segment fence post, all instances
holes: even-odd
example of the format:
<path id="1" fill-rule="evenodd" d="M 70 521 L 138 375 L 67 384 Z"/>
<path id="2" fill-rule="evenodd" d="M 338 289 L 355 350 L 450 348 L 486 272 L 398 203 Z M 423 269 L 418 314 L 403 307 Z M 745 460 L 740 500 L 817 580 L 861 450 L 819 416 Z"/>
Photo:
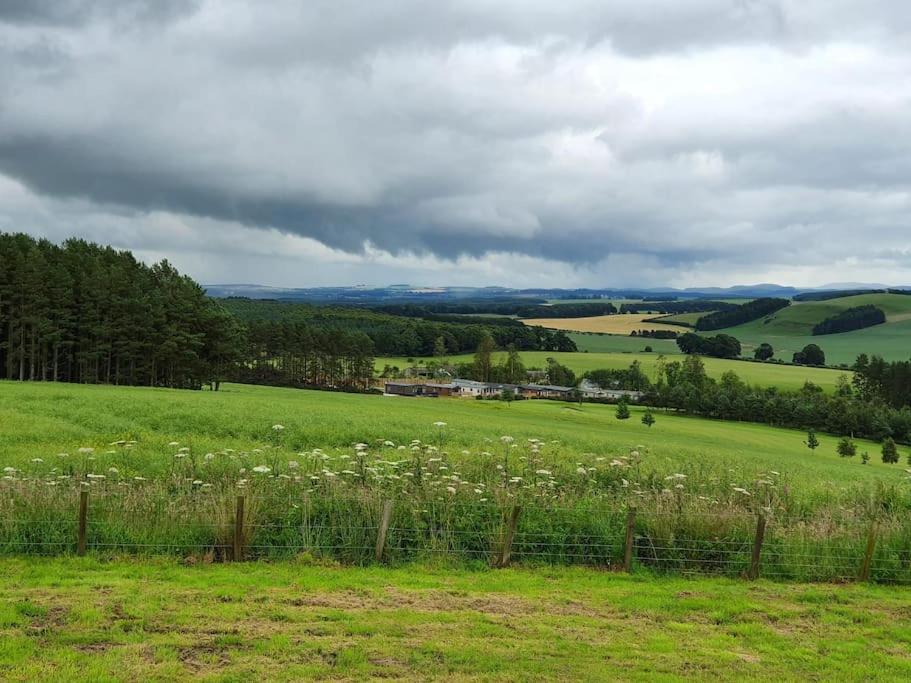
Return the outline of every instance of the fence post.
<path id="1" fill-rule="evenodd" d="M 515 505 L 512 509 L 507 525 L 503 540 L 500 557 L 496 566 L 503 568 L 509 565 L 512 546 L 517 528 L 518 520 L 522 509 L 520 505 Z"/>
<path id="2" fill-rule="evenodd" d="M 393 508 L 393 501 L 387 499 L 383 505 L 381 517 L 377 535 L 375 553 L 375 558 L 377 562 L 381 561 L 385 547 L 386 537 L 390 522 Z"/>
<path id="3" fill-rule="evenodd" d="M 81 491 L 79 500 L 78 521 L 77 556 L 83 556 L 86 554 L 87 534 L 88 491 Z"/>
<path id="4" fill-rule="evenodd" d="M 630 573 L 632 569 L 632 561 L 634 541 L 634 534 L 636 518 L 636 507 L 631 507 L 628 511 L 627 517 L 625 539 L 624 545 L 623 568 L 623 572 Z"/>
<path id="5" fill-rule="evenodd" d="M 244 496 L 240 495 L 236 497 L 235 519 L 233 541 L 233 561 L 242 561 L 243 557 L 244 535 L 244 514 L 245 500 Z"/>
<path id="6" fill-rule="evenodd" d="M 863 561 L 859 578 L 861 581 L 866 582 L 870 580 L 872 566 L 872 562 L 877 538 L 877 525 L 874 519 L 870 525 Z"/>
<path id="7" fill-rule="evenodd" d="M 756 580 L 759 576 L 760 568 L 761 550 L 764 539 L 766 523 L 765 515 L 759 513 L 757 519 L 757 523 L 751 557 L 751 561 L 748 576 L 749 580 Z"/>

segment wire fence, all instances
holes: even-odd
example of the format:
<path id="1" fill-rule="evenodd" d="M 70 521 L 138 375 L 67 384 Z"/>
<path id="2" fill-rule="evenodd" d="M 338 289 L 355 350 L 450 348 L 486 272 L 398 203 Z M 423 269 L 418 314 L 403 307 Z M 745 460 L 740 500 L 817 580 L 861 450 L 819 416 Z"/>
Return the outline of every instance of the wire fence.
<path id="1" fill-rule="evenodd" d="M 880 583 L 911 584 L 911 525 L 883 519 L 845 520 L 825 525 L 784 523 L 764 513 L 731 512 L 693 514 L 622 509 L 576 510 L 544 509 L 516 504 L 505 508 L 494 505 L 469 509 L 421 510 L 404 501 L 385 500 L 368 523 L 362 515 L 346 516 L 343 508 L 330 515 L 302 515 L 294 520 L 259 520 L 240 495 L 233 509 L 208 521 L 180 519 L 152 514 L 124 525 L 115 506 L 92 508 L 85 490 L 70 515 L 59 518 L 0 517 L 0 553 L 50 555 L 70 554 L 145 555 L 162 554 L 199 557 L 209 561 L 236 561 L 306 556 L 351 564 L 396 563 L 443 557 L 501 568 L 513 563 L 587 565 L 617 571 L 647 571 L 671 574 L 711 574 L 736 577 L 802 581 L 871 581 Z"/>

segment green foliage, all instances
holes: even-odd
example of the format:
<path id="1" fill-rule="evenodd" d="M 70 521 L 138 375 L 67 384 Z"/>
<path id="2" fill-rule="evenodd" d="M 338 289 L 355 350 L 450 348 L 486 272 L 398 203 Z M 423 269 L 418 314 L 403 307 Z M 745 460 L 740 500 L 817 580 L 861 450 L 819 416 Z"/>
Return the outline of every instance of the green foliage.
<path id="1" fill-rule="evenodd" d="M 848 332 L 886 323 L 886 315 L 882 310 L 871 304 L 861 306 L 845 309 L 815 325 L 812 330 L 813 336 Z"/>
<path id="2" fill-rule="evenodd" d="M 630 411 L 628 402 L 625 398 L 621 398 L 616 407 L 615 415 L 618 420 L 626 420 L 630 418 Z"/>
<path id="3" fill-rule="evenodd" d="M 815 430 L 809 429 L 807 433 L 805 444 L 811 451 L 815 451 L 819 446 L 819 441 L 816 434 Z"/>
<path id="4" fill-rule="evenodd" d="M 770 360 L 774 355 L 774 348 L 768 343 L 764 342 L 757 347 L 754 352 L 754 359 L 762 361 Z"/>
<path id="5" fill-rule="evenodd" d="M 201 287 L 187 277 L 180 275 L 166 260 L 148 267 L 129 254 L 74 238 L 59 246 L 21 234 L 0 234 L 0 378 L 87 383 L 103 383 L 198 388 L 210 381 L 215 389 L 241 355 L 244 331 L 219 305 L 206 297 Z"/>
<path id="6" fill-rule="evenodd" d="M 899 462 L 899 456 L 897 447 L 895 441 L 890 437 L 883 440 L 882 449 L 882 463 L 893 464 Z"/>
<path id="7" fill-rule="evenodd" d="M 738 358 L 741 353 L 741 346 L 739 341 L 730 335 L 722 334 L 711 337 L 702 336 L 691 332 L 687 332 L 677 338 L 677 344 L 682 353 L 689 354 L 698 354 L 711 356 L 719 358 Z"/>
<path id="8" fill-rule="evenodd" d="M 696 323 L 696 329 L 700 331 L 718 330 L 742 324 L 765 317 L 790 305 L 790 301 L 786 299 L 774 298 L 759 298 L 731 309 L 716 311 L 700 318 Z"/>
<path id="9" fill-rule="evenodd" d="M 548 379 L 551 385 L 565 386 L 574 386 L 576 383 L 576 377 L 574 372 L 569 368 L 561 364 L 555 358 L 548 358 L 546 368 Z"/>
<path id="10" fill-rule="evenodd" d="M 646 426 L 650 428 L 655 424 L 656 420 L 651 410 L 646 410 L 642 417 L 641 422 Z"/>
<path id="11" fill-rule="evenodd" d="M 855 442 L 850 437 L 844 437 L 839 440 L 836 449 L 838 454 L 842 457 L 851 457 L 857 454 L 857 447 Z"/>
<path id="12" fill-rule="evenodd" d="M 824 366 L 826 362 L 826 358 L 824 353 L 820 347 L 816 344 L 808 344 L 800 351 L 793 354 L 793 363 L 799 365 Z"/>

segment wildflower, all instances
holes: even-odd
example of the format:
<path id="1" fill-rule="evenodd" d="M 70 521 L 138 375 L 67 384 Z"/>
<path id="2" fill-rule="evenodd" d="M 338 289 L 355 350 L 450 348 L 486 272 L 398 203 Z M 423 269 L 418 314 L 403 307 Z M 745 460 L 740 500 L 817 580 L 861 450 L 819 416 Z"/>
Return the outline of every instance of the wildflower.
<path id="1" fill-rule="evenodd" d="M 447 423 L 442 421 L 437 421 L 433 423 L 435 427 L 442 428 L 448 425 L 447 424 Z"/>
<path id="2" fill-rule="evenodd" d="M 396 445 L 390 440 L 386 440 L 384 441 L 383 442 L 383 446 L 388 447 L 393 447 Z"/>
<path id="3" fill-rule="evenodd" d="M 106 478 L 105 475 L 89 473 L 85 476 L 89 479 L 95 479 L 102 480 Z"/>
<path id="4" fill-rule="evenodd" d="M 358 443 L 354 445 L 354 449 L 358 452 L 361 452 L 366 450 L 369 448 L 368 444 L 364 443 Z"/>
<path id="5" fill-rule="evenodd" d="M 183 453 L 188 453 L 190 452 L 190 448 L 188 447 L 182 447 L 178 449 L 178 452 Z"/>
<path id="6" fill-rule="evenodd" d="M 12 474 L 16 472 L 16 468 L 10 467 L 4 467 L 4 472 L 8 474 Z"/>
<path id="7" fill-rule="evenodd" d="M 281 431 L 285 429 L 286 428 L 282 425 L 280 424 L 276 424 L 272 426 L 272 430 L 277 431 Z"/>
<path id="8" fill-rule="evenodd" d="M 136 481 L 143 482 L 141 481 L 146 481 L 146 478 L 141 476 L 135 476 L 132 478 Z"/>
<path id="9" fill-rule="evenodd" d="M 110 467 L 107 471 L 111 474 L 119 474 L 119 470 L 115 467 Z"/>
<path id="10" fill-rule="evenodd" d="M 63 458 L 69 457 L 69 453 L 60 453 L 56 455 L 58 456 L 56 457 Z"/>
<path id="11" fill-rule="evenodd" d="M 587 472 L 586 468 L 582 467 L 577 467 L 577 471 L 576 469 L 577 474 L 584 476 L 588 473 Z"/>
<path id="12" fill-rule="evenodd" d="M 90 454 L 94 452 L 94 448 L 90 447 L 80 447 L 77 451 L 81 454 Z"/>
<path id="13" fill-rule="evenodd" d="M 267 474 L 271 472 L 271 468 L 265 465 L 259 465 L 252 468 L 252 471 L 258 473 L 263 474 Z"/>
<path id="14" fill-rule="evenodd" d="M 622 487 L 626 488 L 627 486 L 628 488 L 629 484 L 628 480 L 624 479 L 621 479 Z"/>
<path id="15" fill-rule="evenodd" d="M 299 464 L 296 460 L 292 460 L 288 462 L 288 468 L 291 469 L 295 469 L 299 468 Z"/>
<path id="16" fill-rule="evenodd" d="M 173 441 L 168 443 L 168 446 L 171 447 L 179 446 L 179 442 Z"/>
<path id="17" fill-rule="evenodd" d="M 513 437 L 506 435 L 500 437 L 500 441 L 505 444 L 510 444 L 514 442 L 514 441 Z"/>
<path id="18" fill-rule="evenodd" d="M 33 463 L 39 464 L 44 462 L 43 459 L 39 458 L 34 458 L 30 461 Z"/>
<path id="19" fill-rule="evenodd" d="M 195 486 L 200 486 L 204 483 L 200 480 L 196 479 L 197 480 L 193 480 L 192 485 Z"/>
<path id="20" fill-rule="evenodd" d="M 446 490 L 451 494 L 455 494 L 457 489 L 451 486 L 448 486 Z"/>
<path id="21" fill-rule="evenodd" d="M 173 456 L 177 459 L 182 459 L 186 457 L 186 455 L 188 454 L 179 452 Z"/>
<path id="22" fill-rule="evenodd" d="M 216 456 L 212 453 L 209 453 L 205 454 L 204 459 L 206 461 L 212 461 L 215 457 Z"/>

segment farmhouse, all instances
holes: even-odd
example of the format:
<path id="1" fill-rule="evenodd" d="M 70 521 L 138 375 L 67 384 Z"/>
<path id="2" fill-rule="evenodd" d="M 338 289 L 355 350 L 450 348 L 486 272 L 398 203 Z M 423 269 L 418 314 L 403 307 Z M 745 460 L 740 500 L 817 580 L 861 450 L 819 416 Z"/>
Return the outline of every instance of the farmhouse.
<path id="1" fill-rule="evenodd" d="M 422 384 L 397 382 L 396 382 L 385 382 L 384 391 L 387 395 L 410 396 L 419 396 L 424 395 L 424 388 Z"/>
<path id="2" fill-rule="evenodd" d="M 569 398 L 573 390 L 572 387 L 559 386 L 555 385 L 546 385 L 530 384 L 521 386 L 523 396 L 530 398 L 549 398 L 564 399 Z"/>

